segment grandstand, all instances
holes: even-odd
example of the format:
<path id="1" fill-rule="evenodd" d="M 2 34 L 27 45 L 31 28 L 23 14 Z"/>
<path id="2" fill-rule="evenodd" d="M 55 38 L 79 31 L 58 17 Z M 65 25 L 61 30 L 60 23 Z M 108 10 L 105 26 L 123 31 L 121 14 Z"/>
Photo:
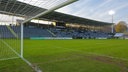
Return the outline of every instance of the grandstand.
<path id="1" fill-rule="evenodd" d="M 49 25 L 44 25 L 36 23 L 35 23 L 29 22 L 31 23 L 26 23 L 28 24 L 24 26 L 24 38 L 39 37 L 66 37 L 75 38 L 79 38 L 83 39 L 83 38 L 87 39 L 85 38 L 91 38 L 89 39 L 94 38 L 110 38 L 111 36 L 109 32 L 104 32 L 100 30 L 94 29 L 96 30 L 91 30 L 90 28 L 86 29 L 85 27 L 84 29 L 78 28 L 80 29 L 76 28 L 72 28 L 64 26 L 65 27 L 61 26 L 61 27 Z M 14 32 L 18 34 L 19 32 L 20 34 L 20 26 L 10 26 Z M 7 28 L 6 26 L 2 26 L 0 27 L 4 27 L 5 30 L 9 32 L 6 32 L 9 34 L 7 35 L 11 37 L 12 34 L 10 32 Z"/>
<path id="2" fill-rule="evenodd" d="M 45 15 L 37 19 L 42 20 L 46 20 L 54 23 L 54 25 L 51 23 L 50 25 L 30 22 L 28 22 L 25 24 L 24 25 L 24 38 L 39 37 L 65 37 L 86 39 L 86 38 L 89 39 L 94 38 L 92 39 L 97 38 L 110 38 L 112 37 L 111 30 L 111 25 L 113 24 L 109 23 L 101 22 L 93 20 L 91 20 L 83 18 L 70 15 L 57 12 L 52 12 L 50 13 Z M 73 25 L 77 27 L 75 27 L 71 26 Z"/>
<path id="3" fill-rule="evenodd" d="M 41 29 L 45 31 L 44 34 L 45 34 L 47 35 L 43 36 L 42 37 L 64 37 L 77 38 L 86 39 L 87 37 L 87 39 L 91 38 L 89 39 L 94 38 L 92 39 L 97 38 L 111 38 L 112 36 L 110 28 L 111 30 L 111 25 L 113 24 L 109 23 L 101 22 L 87 19 L 78 17 L 65 14 L 56 12 L 51 12 L 53 13 L 50 13 L 46 15 L 43 15 L 45 16 L 40 18 L 42 19 L 52 21 L 56 24 L 54 26 L 53 24 L 49 25 L 36 23 L 35 24 L 31 22 L 32 23 L 29 23 L 25 24 L 25 28 L 27 27 L 33 29 L 37 29 L 35 28 Z M 46 33 L 52 34 L 51 35 L 46 34 Z M 40 35 L 35 37 L 41 37 Z M 72 25 L 76 26 L 77 27 L 73 27 Z M 55 19 L 53 20 L 50 19 Z M 33 37 L 32 35 L 31 37 Z M 60 20 L 61 19 L 63 20 Z"/>
<path id="4" fill-rule="evenodd" d="M 75 37 L 90 38 L 94 38 L 103 37 L 108 38 L 112 36 L 110 35 L 109 35 L 111 31 L 110 32 L 111 26 L 113 24 L 109 23 L 103 22 L 87 19 L 79 17 L 66 14 L 53 11 L 51 12 L 46 14 L 39 17 L 37 18 L 40 20 L 44 20 L 51 21 L 56 23 L 60 23 L 58 24 L 61 25 L 61 23 L 72 25 L 79 25 L 84 26 L 82 25 L 86 26 L 83 31 L 84 32 L 79 32 L 78 27 L 74 29 L 73 30 L 70 25 L 70 29 L 68 26 L 65 26 L 65 28 L 62 32 L 61 28 L 59 31 L 56 27 L 58 26 L 54 26 L 54 29 L 51 25 L 51 28 L 45 29 L 40 28 L 40 27 L 36 27 L 31 28 L 29 27 L 33 24 L 31 23 L 30 22 L 28 26 L 25 25 L 24 30 L 24 38 L 37 37 Z M 12 13 L 15 13 L 15 16 L 26 17 L 25 15 L 27 15 L 28 18 L 40 13 L 41 11 L 45 11 L 47 9 L 45 9 L 38 7 L 30 5 L 27 6 L 31 8 L 29 9 L 25 8 L 23 12 L 21 14 L 21 12 L 17 10 L 16 12 L 12 12 L 15 11 L 11 9 L 9 12 L 9 7 L 14 7 L 13 9 L 17 8 L 16 7 L 16 5 L 21 4 L 21 6 L 19 6 L 19 9 L 27 5 L 25 4 L 27 3 L 25 3 L 18 1 L 14 2 L 12 1 L 9 2 L 5 0 L 2 0 L 1 3 L 1 7 L 2 5 L 0 13 L 10 15 L 12 15 Z M 13 36 L 9 31 L 6 26 L 1 26 L 1 27 L 3 31 L 3 27 L 7 32 L 5 34 L 6 36 L 4 37 L 8 38 L 12 38 Z M 10 26 L 15 33 L 19 33 L 20 32 L 20 26 Z M 34 14 L 28 13 L 28 11 L 32 9 L 33 10 L 34 10 L 33 8 L 37 9 L 38 10 L 40 11 L 34 12 Z M 6 9 L 2 8 L 3 7 L 5 6 L 6 8 L 6 2 L 8 5 Z M 16 3 L 14 6 L 10 6 L 15 2 Z M 42 25 L 37 23 L 36 25 L 35 23 L 35 26 L 38 25 Z M 40 26 L 46 28 L 45 26 Z M 21 34 L 17 34 L 19 35 Z"/>
<path id="5" fill-rule="evenodd" d="M 89 39 L 94 38 L 110 38 L 110 37 L 109 33 L 97 31 L 85 30 L 80 30 L 68 28 L 65 28 L 61 29 L 63 28 L 52 27 L 47 29 L 45 28 L 37 27 L 33 26 L 35 27 L 31 26 L 26 26 L 28 27 L 24 27 L 24 38 L 39 37 L 64 37 L 77 38 L 77 37 L 82 39 L 83 38 L 91 38 Z M 7 26 L 3 25 L 1 27 L 0 25 L 1 30 L 0 28 L 1 34 L 2 36 L 0 37 L 5 38 L 15 38 L 15 34 L 14 36 L 10 31 Z M 10 26 L 10 27 L 13 31 L 14 32 L 20 37 L 20 28 L 21 30 L 20 26 Z"/>
<path id="6" fill-rule="evenodd" d="M 92 39 L 97 38 L 109 38 L 113 36 L 110 34 L 111 30 L 110 31 L 111 27 L 111 23 L 108 23 L 96 21 L 83 18 L 78 17 L 65 14 L 56 12 L 53 12 L 48 14 L 40 18 L 41 19 L 52 21 L 56 23 L 54 27 L 51 23 L 51 25 L 35 23 L 31 22 L 29 22 L 25 24 L 24 25 L 24 38 L 39 37 L 65 37 L 76 38 L 87 39 L 85 38 L 89 39 L 94 38 Z M 9 25 L 11 26 L 2 25 L 1 27 L 0 25 L 1 29 L 1 34 L 4 30 L 4 32 L 7 32 L 1 37 L 10 38 L 14 37 L 10 31 L 8 29 L 9 26 L 14 32 L 20 36 L 21 27 L 17 25 Z M 79 25 L 78 27 L 73 27 L 72 25 L 76 26 Z M 21 24 L 19 23 L 21 22 L 17 21 L 18 24 Z M 58 20 L 61 19 L 62 19 L 62 20 Z M 61 21 L 63 20 L 63 22 Z M 58 26 L 57 24 L 58 22 Z M 53 18 L 54 17 L 56 18 Z M 52 20 L 53 19 L 55 20 Z"/>

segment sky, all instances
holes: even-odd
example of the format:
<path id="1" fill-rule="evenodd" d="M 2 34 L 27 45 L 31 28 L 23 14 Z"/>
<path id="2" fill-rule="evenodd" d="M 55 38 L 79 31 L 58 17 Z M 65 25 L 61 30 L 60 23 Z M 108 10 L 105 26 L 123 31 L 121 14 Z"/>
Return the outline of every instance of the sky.
<path id="1" fill-rule="evenodd" d="M 107 22 L 111 23 L 112 21 L 112 17 L 110 14 L 109 16 L 109 11 L 113 10 L 115 13 L 116 14 L 113 14 L 113 19 L 114 23 L 118 23 L 120 21 L 126 21 L 128 24 L 128 0 L 78 0 L 78 1 L 62 8 L 57 10 L 56 11 L 64 13 L 73 15 L 85 18 L 96 20 L 100 21 Z"/>
<path id="2" fill-rule="evenodd" d="M 109 11 L 113 11 L 116 13 L 114 14 L 113 15 L 113 22 L 117 24 L 120 21 L 125 21 L 128 25 L 128 0 L 79 0 L 67 6 L 61 8 L 57 10 L 56 11 L 72 15 L 81 17 L 85 18 L 99 21 L 112 23 L 112 15 L 109 15 Z M 19 1 L 31 4 L 32 5 L 33 5 L 44 8 L 48 9 L 52 8 L 52 7 L 64 2 L 68 0 L 17 0 Z M 6 22 L 8 20 L 10 20 L 11 23 L 12 19 L 16 19 L 12 21 L 16 21 L 17 18 L 16 17 L 14 17 L 14 18 L 10 16 L 2 15 L 0 14 L 1 19 L 0 20 L 1 22 L 2 20 L 4 24 L 4 20 Z M 20 18 L 18 18 L 18 19 L 22 19 Z"/>

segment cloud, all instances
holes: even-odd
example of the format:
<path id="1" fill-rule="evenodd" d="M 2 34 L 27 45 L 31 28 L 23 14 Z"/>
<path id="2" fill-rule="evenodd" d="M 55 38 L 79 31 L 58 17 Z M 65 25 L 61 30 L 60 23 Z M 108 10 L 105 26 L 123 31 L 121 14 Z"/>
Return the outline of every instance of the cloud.
<path id="1" fill-rule="evenodd" d="M 76 10 L 80 11 L 82 10 L 80 8 L 85 6 L 85 4 L 86 4 L 91 0 L 80 0 L 76 2 L 74 2 L 74 3 L 61 8 L 57 10 L 56 11 L 69 14 L 76 15 L 75 13 L 78 12 Z M 80 10 L 79 10 L 79 9 L 80 9 Z"/>
<path id="2" fill-rule="evenodd" d="M 65 13 L 74 15 L 86 18 L 93 19 L 101 20 L 100 17 L 96 17 L 100 15 L 98 14 L 102 14 L 103 10 L 102 12 L 102 7 L 104 10 L 103 6 L 104 8 L 104 5 L 109 4 L 110 6 L 110 3 L 114 0 L 105 0 L 100 4 L 96 4 L 96 6 L 92 5 L 94 6 L 90 6 L 93 1 L 94 0 L 79 0 L 79 1 L 75 3 L 65 7 L 58 10 L 57 11 Z M 100 9 L 101 7 L 101 10 L 98 9 Z M 107 7 L 106 5 L 105 7 Z"/>
<path id="3" fill-rule="evenodd" d="M 91 11 L 93 12 L 89 12 L 89 11 L 85 14 L 87 15 L 82 15 L 86 18 L 95 19 L 96 20 L 108 22 L 111 22 L 111 16 L 108 15 L 108 11 L 111 10 L 111 9 L 116 11 L 117 12 L 118 12 L 118 14 L 115 14 L 114 19 L 115 17 L 115 22 L 119 22 L 117 21 L 122 20 L 120 19 L 119 18 L 121 18 L 122 14 L 124 17 L 124 13 L 125 15 L 128 14 L 123 10 L 125 10 L 128 5 L 126 1 L 125 1 L 121 3 L 115 0 L 116 1 L 112 0 L 107 0 L 109 1 L 106 1 L 100 5 L 96 7 Z M 123 13 L 120 13 L 118 11 L 124 11 Z M 123 18 L 122 18 L 123 21 L 125 19 Z M 117 18 L 118 16 L 118 19 Z M 125 20 L 126 22 L 126 19 Z"/>

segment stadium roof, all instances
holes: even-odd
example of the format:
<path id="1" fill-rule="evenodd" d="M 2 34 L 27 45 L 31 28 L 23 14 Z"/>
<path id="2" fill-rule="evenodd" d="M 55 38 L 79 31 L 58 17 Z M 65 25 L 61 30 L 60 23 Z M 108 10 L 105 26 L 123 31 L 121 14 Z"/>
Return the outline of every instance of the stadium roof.
<path id="1" fill-rule="evenodd" d="M 0 13 L 8 14 L 12 15 L 21 16 L 25 17 L 25 19 L 23 23 L 27 22 L 42 15 L 43 15 L 55 10 L 67 5 L 72 3 L 78 0 L 0 0 Z"/>
<path id="2" fill-rule="evenodd" d="M 53 11 L 55 12 L 52 12 L 48 14 L 42 16 L 39 18 L 45 19 L 52 20 L 50 21 L 63 22 L 76 24 L 80 24 L 91 25 L 110 25 L 113 23 L 102 22 L 88 19 L 80 17 L 67 14 L 57 12 Z"/>
<path id="3" fill-rule="evenodd" d="M 21 0 L 16 1 L 18 0 L 0 0 L 0 13 L 5 14 L 13 15 L 18 16 L 26 17 L 28 18 L 36 15 L 47 10 L 47 9 L 42 8 L 39 6 L 38 8 L 37 6 L 33 4 L 33 5 L 23 2 L 19 1 Z M 111 23 L 102 22 L 88 19 L 83 18 L 79 17 L 66 14 L 57 12 L 51 12 L 47 14 L 39 17 L 42 19 L 45 19 L 53 21 L 57 21 L 69 23 L 83 24 L 92 25 L 110 25 Z M 64 1 L 68 1 L 66 0 L 61 0 Z M 73 0 L 76 1 L 78 0 Z M 29 0 L 31 1 L 33 0 Z M 38 1 L 40 0 L 36 0 Z M 56 3 L 58 3 L 57 1 Z"/>
<path id="4" fill-rule="evenodd" d="M 32 11 L 37 10 L 45 11 L 47 9 L 43 9 L 42 7 L 42 9 L 38 7 L 27 4 L 16 0 L 10 1 L 12 0 L 0 0 L 0 13 L 13 15 L 14 14 L 17 16 L 21 16 L 25 17 L 26 15 L 30 16 L 34 15 L 32 14 L 33 12 Z M 36 14 L 40 13 L 38 12 L 38 11 L 34 13 Z M 26 7 L 26 8 L 25 9 L 25 7 Z M 24 8 L 24 9 L 23 10 L 23 8 Z M 30 10 L 31 10 L 31 11 L 30 11 Z"/>

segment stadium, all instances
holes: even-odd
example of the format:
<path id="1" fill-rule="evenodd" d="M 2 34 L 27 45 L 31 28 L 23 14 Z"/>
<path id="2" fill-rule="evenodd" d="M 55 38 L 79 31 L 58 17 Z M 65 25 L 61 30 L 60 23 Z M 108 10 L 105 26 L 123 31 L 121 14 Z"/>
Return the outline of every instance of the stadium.
<path id="1" fill-rule="evenodd" d="M 110 10 L 110 13 L 112 17 L 112 22 L 108 22 L 96 20 L 91 19 L 78 16 L 61 12 L 57 11 L 57 10 L 67 6 L 78 2 L 79 4 L 79 0 L 0 0 L 0 55 L 0 72 L 128 72 L 128 48 L 127 41 L 128 35 L 127 33 L 128 29 L 126 29 L 125 33 L 121 33 L 117 32 L 115 24 L 113 21 L 114 17 L 113 16 L 114 12 Z M 126 27 L 122 27 L 123 29 Z"/>

